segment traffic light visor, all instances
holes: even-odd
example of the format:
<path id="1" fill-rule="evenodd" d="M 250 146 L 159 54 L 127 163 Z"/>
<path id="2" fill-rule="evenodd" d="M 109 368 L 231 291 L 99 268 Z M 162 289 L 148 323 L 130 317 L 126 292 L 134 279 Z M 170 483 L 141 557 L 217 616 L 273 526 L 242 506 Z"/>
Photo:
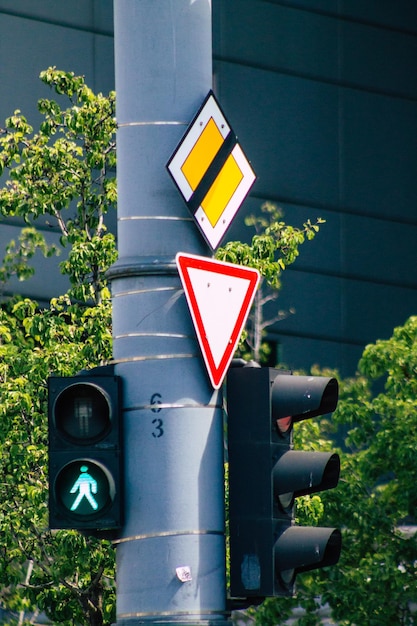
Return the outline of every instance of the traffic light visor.
<path id="1" fill-rule="evenodd" d="M 278 502 L 284 510 L 292 506 L 295 498 L 304 495 L 308 495 L 337 487 L 340 473 L 340 460 L 339 455 L 332 453 L 289 450 L 281 454 L 273 469 L 274 492 L 278 498 Z"/>
<path id="2" fill-rule="evenodd" d="M 334 528 L 316 527 L 307 527 L 289 526 L 279 537 L 275 545 L 275 569 L 284 584 L 292 582 L 295 574 L 337 564 L 340 557 L 342 541 L 340 531 Z"/>
<path id="3" fill-rule="evenodd" d="M 332 412 L 336 409 L 338 400 L 338 381 L 334 378 L 315 376 L 300 376 L 278 375 L 273 382 L 271 391 L 272 417 L 277 423 L 280 432 L 284 433 L 288 431 L 294 421 L 299 421 Z"/>

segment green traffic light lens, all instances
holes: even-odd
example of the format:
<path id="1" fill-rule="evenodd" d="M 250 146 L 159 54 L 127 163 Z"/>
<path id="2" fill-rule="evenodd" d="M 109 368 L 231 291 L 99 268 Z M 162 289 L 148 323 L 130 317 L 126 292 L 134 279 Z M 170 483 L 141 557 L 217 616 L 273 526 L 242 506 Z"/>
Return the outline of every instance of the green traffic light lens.
<path id="1" fill-rule="evenodd" d="M 67 514 L 71 513 L 75 517 L 90 518 L 101 513 L 112 504 L 115 493 L 114 484 L 110 475 L 103 466 L 90 459 L 78 459 L 65 465 L 55 479 L 54 489 L 57 502 L 64 508 Z"/>
<path id="2" fill-rule="evenodd" d="M 57 429 L 64 438 L 71 442 L 87 445 L 98 441 L 107 435 L 111 427 L 111 403 L 104 390 L 90 383 L 76 383 L 65 388 L 57 397 L 53 413 Z"/>

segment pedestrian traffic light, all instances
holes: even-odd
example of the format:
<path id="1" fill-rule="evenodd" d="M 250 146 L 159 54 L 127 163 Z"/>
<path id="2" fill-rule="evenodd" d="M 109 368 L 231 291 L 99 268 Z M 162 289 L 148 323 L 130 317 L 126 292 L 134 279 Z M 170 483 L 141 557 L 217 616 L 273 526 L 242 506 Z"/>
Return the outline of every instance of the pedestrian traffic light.
<path id="1" fill-rule="evenodd" d="M 230 368 L 227 381 L 229 491 L 230 577 L 230 598 L 242 598 L 254 603 L 270 596 L 289 596 L 293 594 L 295 578 L 298 573 L 337 563 L 341 549 L 341 535 L 339 530 L 332 528 L 295 526 L 294 521 L 294 498 L 336 487 L 339 478 L 340 461 L 336 453 L 293 451 L 292 430 L 294 422 L 333 412 L 338 402 L 338 384 L 335 378 L 312 376 L 296 376 L 277 369 L 253 367 Z"/>
<path id="2" fill-rule="evenodd" d="M 122 522 L 121 409 L 121 378 L 115 375 L 112 365 L 83 372 L 73 377 L 63 377 L 51 376 L 48 380 L 49 473 L 49 528 L 96 529 L 114 529 L 120 527 Z"/>

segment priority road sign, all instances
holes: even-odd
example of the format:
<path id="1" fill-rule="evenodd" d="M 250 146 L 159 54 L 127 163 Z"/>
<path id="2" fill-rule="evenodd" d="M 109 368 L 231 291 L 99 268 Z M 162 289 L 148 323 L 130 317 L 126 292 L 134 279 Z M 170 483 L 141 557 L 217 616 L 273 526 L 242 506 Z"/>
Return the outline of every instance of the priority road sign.
<path id="1" fill-rule="evenodd" d="M 213 250 L 218 246 L 254 182 L 257 178 L 211 90 L 168 163 L 167 168 L 195 219 L 202 233 Z"/>
<path id="2" fill-rule="evenodd" d="M 181 253 L 177 253 L 176 262 L 200 346 L 210 379 L 215 390 L 220 387 L 226 374 L 248 316 L 260 279 L 260 274 L 256 269 L 218 261 L 210 258 Z"/>

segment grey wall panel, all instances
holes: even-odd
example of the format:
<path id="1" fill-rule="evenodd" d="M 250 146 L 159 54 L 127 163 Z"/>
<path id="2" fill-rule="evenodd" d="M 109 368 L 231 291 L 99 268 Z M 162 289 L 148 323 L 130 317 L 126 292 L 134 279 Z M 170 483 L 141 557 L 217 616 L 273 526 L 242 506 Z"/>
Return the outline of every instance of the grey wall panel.
<path id="1" fill-rule="evenodd" d="M 216 69 L 219 73 L 217 82 L 219 98 L 229 119 L 257 173 L 256 194 L 265 197 L 278 197 L 298 204 L 335 206 L 338 201 L 339 162 L 338 129 L 338 91 L 331 85 L 221 62 Z"/>
<path id="2" fill-rule="evenodd" d="M 349 330 L 349 335 L 358 341 L 365 343 L 373 342 L 379 339 L 389 338 L 392 334 L 394 327 L 404 324 L 409 317 L 417 313 L 417 290 L 398 286 L 392 286 L 388 287 L 382 284 L 350 281 L 346 281 L 343 287 L 344 313 L 346 326 Z"/>
<path id="3" fill-rule="evenodd" d="M 217 0 L 214 4 L 215 26 L 213 48 L 216 59 L 269 70 L 279 73 L 287 73 L 333 83 L 355 86 L 362 89 L 411 97 L 417 97 L 417 75 L 414 70 L 417 60 L 417 38 L 411 34 L 349 19 L 340 20 L 336 14 L 326 14 L 303 10 L 299 8 L 257 0 Z"/>
<path id="4" fill-rule="evenodd" d="M 417 291 L 406 287 L 385 285 L 372 282 L 324 276 L 288 269 L 283 281 L 283 287 L 279 300 L 279 308 L 284 310 L 295 309 L 295 314 L 279 322 L 274 328 L 276 332 L 331 341 L 364 345 L 379 338 L 389 337 L 394 327 L 404 323 L 406 319 L 417 311 Z"/>
<path id="5" fill-rule="evenodd" d="M 93 54 L 94 63 L 93 72 L 91 77 L 86 75 L 87 82 L 92 89 L 96 92 L 107 94 L 115 89 L 114 66 L 114 42 L 113 37 L 94 35 L 93 44 L 94 56 Z"/>
<path id="6" fill-rule="evenodd" d="M 278 203 L 284 212 L 283 219 L 287 224 L 302 228 L 303 223 L 309 219 L 313 222 L 319 217 L 325 220 L 314 240 L 305 242 L 299 249 L 299 256 L 294 266 L 304 271 L 376 282 L 387 286 L 396 285 L 417 289 L 417 274 L 412 268 L 417 267 L 417 222 L 413 224 L 400 221 L 387 220 L 334 211 L 327 211 L 319 208 L 294 205 L 287 203 Z M 250 240 L 255 230 L 242 225 L 245 216 L 257 212 L 262 202 L 252 196 L 240 210 L 228 235 L 228 239 Z"/>
<path id="7" fill-rule="evenodd" d="M 340 42 L 340 70 L 339 79 L 342 84 L 350 84 L 368 91 L 378 91 L 382 93 L 390 93 L 407 98 L 417 98 L 417 76 L 414 70 L 417 62 L 417 39 L 415 35 L 371 25 L 346 21 L 342 21 L 339 26 Z"/>
<path id="8" fill-rule="evenodd" d="M 343 244 L 343 271 L 346 276 L 374 282 L 386 287 L 397 286 L 416 290 L 417 296 L 417 272 L 413 270 L 417 265 L 417 224 L 406 224 L 399 222 L 381 220 L 351 215 L 343 215 L 341 234 Z M 411 300 L 415 305 L 415 295 Z"/>
<path id="9" fill-rule="evenodd" d="M 276 348 L 276 359 L 274 364 L 278 363 L 292 370 L 303 370 L 308 372 L 312 366 L 329 367 L 338 370 L 342 376 L 352 375 L 357 369 L 358 363 L 363 351 L 362 346 L 314 339 L 287 335 L 272 335 L 270 339 L 279 341 Z"/>
<path id="10" fill-rule="evenodd" d="M 70 26 L 74 28 L 85 29 L 93 31 L 105 31 L 109 33 L 113 31 L 113 0 L 65 0 L 65 2 L 58 0 L 0 0 L 0 13 L 3 13 L 40 20 L 52 24 L 58 24 Z"/>
<path id="11" fill-rule="evenodd" d="M 343 295 L 341 282 L 338 278 L 288 269 L 282 276 L 282 288 L 278 300 L 267 307 L 267 318 L 270 319 L 276 310 L 289 311 L 293 309 L 294 313 L 274 325 L 274 331 L 284 334 L 296 335 L 329 341 L 342 341 L 346 340 Z"/>
<path id="12" fill-rule="evenodd" d="M 287 224 L 302 229 L 303 223 L 310 219 L 313 224 L 319 217 L 327 221 L 321 227 L 314 240 L 305 242 L 299 249 L 299 256 L 296 262 L 297 267 L 301 267 L 306 271 L 323 273 L 333 275 L 340 275 L 343 269 L 342 264 L 342 245 L 341 240 L 342 232 L 341 228 L 343 216 L 336 211 L 329 211 L 312 206 L 300 206 L 285 202 L 274 202 L 283 212 L 282 220 Z M 259 198 L 253 195 L 246 199 L 236 216 L 231 227 L 227 233 L 224 242 L 236 240 L 250 242 L 252 237 L 255 233 L 255 228 L 244 225 L 245 217 L 260 213 L 260 208 L 265 199 Z"/>
<path id="13" fill-rule="evenodd" d="M 265 2 L 274 5 L 281 5 L 288 8 L 300 8 L 312 14 L 319 13 L 333 15 L 338 12 L 338 7 L 339 3 L 334 0 L 253 0 L 254 4 L 258 4 L 260 2 Z"/>
<path id="14" fill-rule="evenodd" d="M 252 0 L 214 0 L 213 7 L 214 22 L 213 43 L 214 58 L 274 71 L 334 80 L 338 77 L 338 66 L 339 62 L 337 20 L 334 18 L 298 10 L 272 3 Z"/>
<path id="15" fill-rule="evenodd" d="M 341 93 L 340 157 L 341 161 L 340 201 L 342 207 L 359 213 L 415 223 L 417 218 L 416 204 L 417 156 L 417 102 L 351 90 L 347 89 Z"/>
<path id="16" fill-rule="evenodd" d="M 345 19 L 353 20 L 394 29 L 417 33 L 416 16 L 416 6 L 413 0 L 372 0 L 338 0 L 337 2 L 334 0 L 264 0 L 272 4 L 284 5 L 289 7 L 302 9 L 310 13 L 322 13 Z"/>
<path id="17" fill-rule="evenodd" d="M 0 57 L 9 61 L 0 65 L 0 80 L 2 87 L 0 102 L 0 123 L 16 109 L 20 109 L 31 120 L 39 118 L 36 105 L 40 97 L 52 97 L 52 93 L 38 78 L 41 71 L 52 65 L 62 70 L 71 71 L 85 76 L 88 83 L 93 89 L 105 92 L 114 88 L 114 67 L 112 38 L 101 35 L 94 35 L 85 31 L 71 29 L 7 15 L 0 14 Z"/>
<path id="18" fill-rule="evenodd" d="M 416 3 L 412 0 L 380 0 L 368 0 L 365 2 L 362 0 L 340 0 L 337 4 L 340 16 L 343 17 L 365 22 L 370 24 L 374 24 L 394 30 L 400 30 L 412 33 L 417 34 L 416 11 Z M 304 0 L 304 4 L 308 4 L 308 1 Z"/>
<path id="19" fill-rule="evenodd" d="M 19 293 L 26 297 L 30 297 L 41 303 L 48 302 L 51 297 L 64 293 L 68 288 L 69 284 L 68 279 L 61 274 L 59 268 L 59 262 L 66 258 L 65 250 L 61 249 L 61 253 L 59 257 L 44 258 L 41 253 L 37 253 L 28 265 L 35 267 L 35 275 L 26 281 L 19 281 L 15 278 L 11 279 L 6 285 L 0 285 L 0 296 L 9 295 L 13 293 Z M 4 257 L 6 247 L 12 239 L 18 244 L 18 238 L 21 230 L 20 225 L 0 223 L 0 262 Z M 55 232 L 50 232 L 44 231 L 45 238 L 49 245 L 56 244 L 59 248 L 59 235 Z"/>

